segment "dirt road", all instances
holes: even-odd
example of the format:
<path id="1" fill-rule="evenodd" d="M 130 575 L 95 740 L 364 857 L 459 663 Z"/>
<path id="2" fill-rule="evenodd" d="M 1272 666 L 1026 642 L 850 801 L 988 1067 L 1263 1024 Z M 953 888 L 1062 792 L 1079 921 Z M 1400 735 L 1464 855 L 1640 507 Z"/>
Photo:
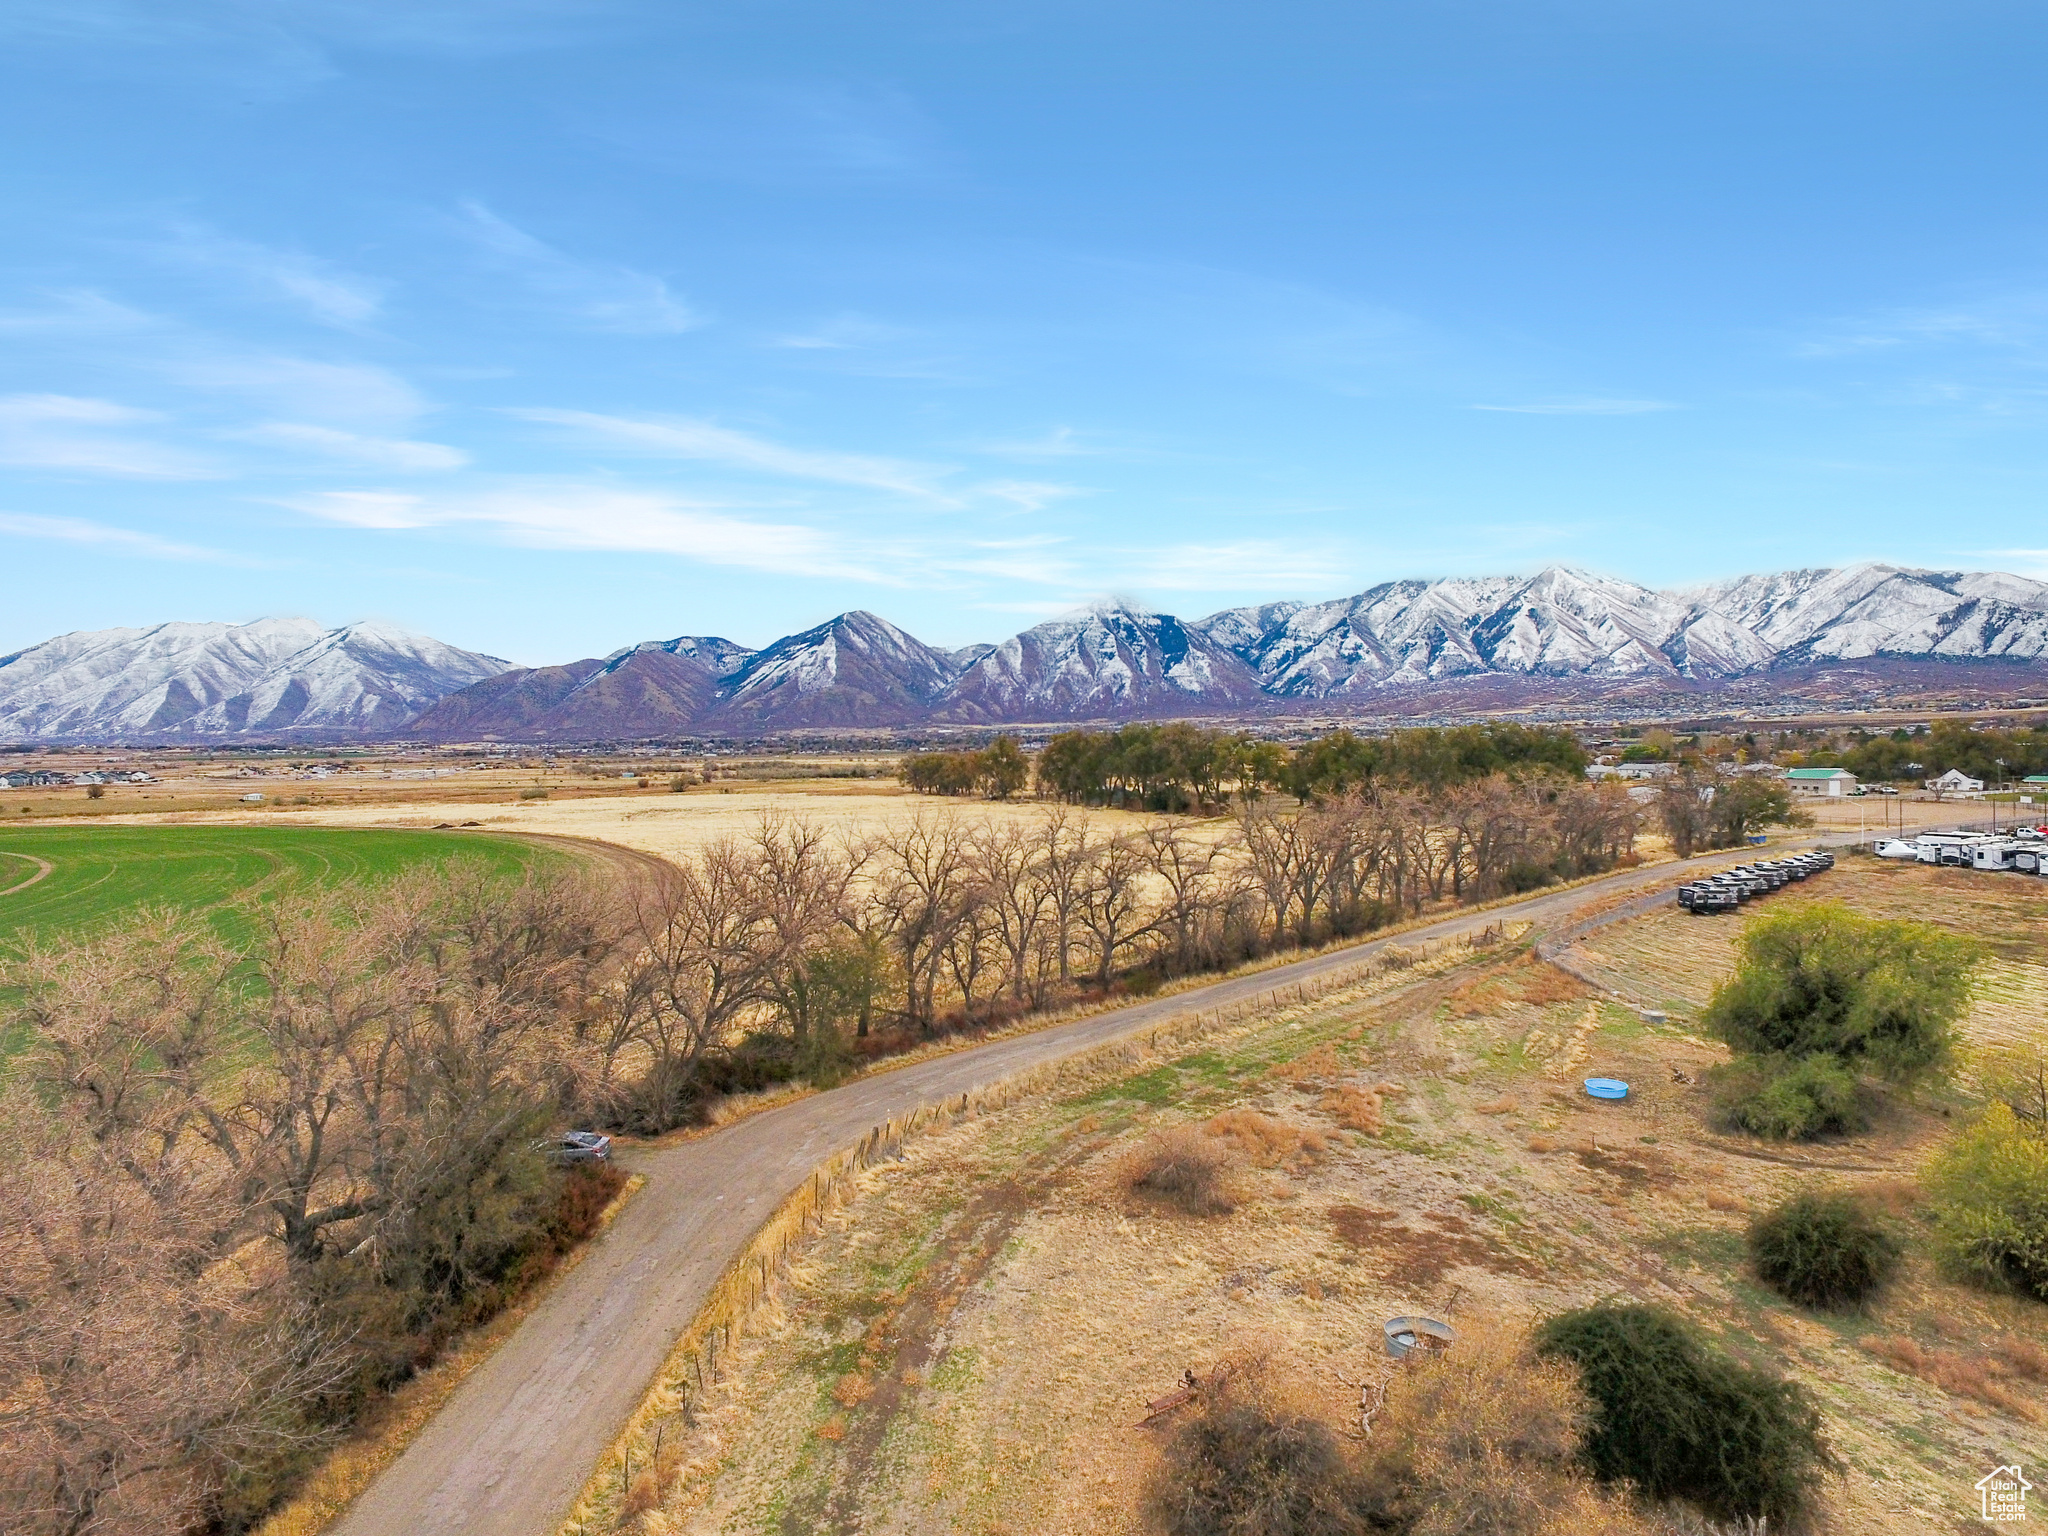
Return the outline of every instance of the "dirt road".
<path id="1" fill-rule="evenodd" d="M 749 1118 L 711 1136 L 633 1157 L 648 1184 L 506 1343 L 459 1387 L 442 1410 L 332 1529 L 337 1536 L 552 1536 L 593 1469 L 720 1275 L 756 1229 L 817 1165 L 888 1118 L 1192 1011 L 1225 1005 L 1360 963 L 1386 944 L 1446 938 L 1504 920 L 1552 924 L 1578 907 L 1616 893 L 1671 880 L 1680 868 L 1742 859 L 1742 852 L 1638 870 L 1482 913 L 1461 914 L 1420 929 L 871 1076 Z"/>

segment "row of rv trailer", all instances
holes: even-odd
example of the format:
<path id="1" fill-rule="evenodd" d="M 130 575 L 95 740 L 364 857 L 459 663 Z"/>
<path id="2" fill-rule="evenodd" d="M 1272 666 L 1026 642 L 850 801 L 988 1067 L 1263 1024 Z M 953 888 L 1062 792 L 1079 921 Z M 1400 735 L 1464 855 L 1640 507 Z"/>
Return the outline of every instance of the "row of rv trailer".
<path id="1" fill-rule="evenodd" d="M 1910 840 L 1895 840 L 1879 843 L 1874 850 L 1879 857 L 1990 871 L 2010 871 L 2048 877 L 2048 833 L 2037 827 L 2022 826 L 2004 834 L 1958 833 L 1923 833 Z"/>
<path id="2" fill-rule="evenodd" d="M 1755 896 L 1764 895 L 1833 867 L 1836 860 L 1831 852 L 1816 850 L 1794 854 L 1784 859 L 1744 864 L 1677 887 L 1677 904 L 1698 916 L 1730 911 Z"/>

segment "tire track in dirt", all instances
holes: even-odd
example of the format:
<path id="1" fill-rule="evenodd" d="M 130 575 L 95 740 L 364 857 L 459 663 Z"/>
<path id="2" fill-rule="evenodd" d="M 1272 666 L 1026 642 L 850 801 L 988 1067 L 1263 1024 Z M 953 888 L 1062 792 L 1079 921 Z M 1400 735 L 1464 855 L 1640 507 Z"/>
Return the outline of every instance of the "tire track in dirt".
<path id="1" fill-rule="evenodd" d="M 48 877 L 54 872 L 55 866 L 51 861 L 29 854 L 0 849 L 0 853 L 6 853 L 11 857 L 23 859 L 39 866 L 38 872 L 12 886 L 0 891 L 0 897 L 11 895 L 28 888 Z"/>
<path id="2" fill-rule="evenodd" d="M 674 867 L 669 861 L 655 854 L 622 845 L 574 835 L 510 831 L 491 831 L 488 836 L 555 848 L 572 856 L 609 869 L 631 883 L 645 884 Z"/>
<path id="3" fill-rule="evenodd" d="M 780 1527 L 782 1536 L 810 1536 L 819 1531 L 850 1532 L 862 1529 L 861 1496 L 868 1489 L 890 1430 L 915 1399 L 945 1354 L 938 1337 L 959 1302 L 981 1282 L 1021 1221 L 1055 1191 L 1072 1183 L 1073 1170 L 1106 1143 L 1094 1136 L 1066 1146 L 1057 1157 L 1045 1151 L 1021 1163 L 1010 1176 L 979 1191 L 955 1220 L 933 1258 L 899 1303 L 870 1324 L 864 1347 L 874 1352 L 878 1369 L 872 1390 L 849 1408 L 829 1492 L 819 1501 L 785 1510 Z"/>

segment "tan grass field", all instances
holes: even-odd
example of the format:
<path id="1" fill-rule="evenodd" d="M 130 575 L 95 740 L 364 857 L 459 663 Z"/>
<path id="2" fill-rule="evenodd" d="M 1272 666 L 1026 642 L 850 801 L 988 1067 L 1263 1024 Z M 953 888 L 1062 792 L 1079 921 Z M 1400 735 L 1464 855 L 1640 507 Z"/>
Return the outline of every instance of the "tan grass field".
<path id="1" fill-rule="evenodd" d="M 1871 1133 L 1819 1146 L 1769 1147 L 1708 1132 L 1700 1073 L 1725 1053 L 1693 1035 L 1689 1020 L 1728 961 L 1735 920 L 1690 918 L 1671 910 L 1605 930 L 1567 961 L 1674 1016 L 1656 1026 L 1552 966 L 1509 958 L 1375 981 L 1207 1041 L 1172 1061 L 1059 1100 L 1038 1100 L 908 1142 L 903 1163 L 876 1168 L 799 1258 L 694 1427 L 669 1425 L 665 1454 L 684 1468 L 665 1504 L 640 1516 L 645 1532 L 1119 1533 L 1140 1531 L 1139 1490 L 1163 1431 L 1137 1427 L 1147 1402 L 1238 1349 L 1270 1352 L 1335 1423 L 1356 1422 L 1357 1383 L 1380 1372 L 1382 1320 L 1417 1310 L 1470 1326 L 1517 1322 L 1607 1297 L 1651 1299 L 1688 1313 L 1738 1356 L 1796 1374 L 1818 1393 L 1848 1473 L 1829 1488 L 1828 1531 L 1887 1535 L 1976 1528 L 1975 1479 L 2048 1444 L 2048 1310 L 1943 1281 L 1916 1240 L 1903 1278 L 1868 1317 L 1801 1313 L 1744 1274 L 1741 1235 L 1749 1213 L 1815 1177 L 1873 1189 L 1914 1233 L 1912 1172 L 1951 1126 L 1943 1103 L 1892 1104 Z M 2027 880 L 1845 860 L 1842 868 L 1772 900 L 1843 899 L 1865 911 L 1925 917 L 1981 934 L 1999 957 L 1966 1031 L 1976 1042 L 2042 1034 L 2048 904 Z M 1233 1160 L 1231 1214 L 1184 1216 L 1129 1193 L 1118 1172 L 1145 1138 L 1170 1127 L 1194 1127 Z M 1588 1100 L 1578 1081 L 1597 1072 L 1631 1081 L 1625 1105 Z"/>
<path id="2" fill-rule="evenodd" d="M 245 810 L 132 814 L 114 818 L 132 824 L 202 821 L 209 824 L 350 826 L 419 829 L 470 823 L 494 831 L 594 839 L 670 858 L 727 837 L 743 837 L 758 828 L 764 815 L 795 817 L 856 838 L 902 826 L 920 815 L 1037 822 L 1052 807 L 1030 798 L 998 803 L 910 794 L 888 779 L 829 785 L 708 787 L 683 794 L 647 792 L 528 800 L 437 798 L 423 802 L 390 801 L 357 805 L 334 803 Z M 1148 819 L 1131 813 L 1101 810 L 1086 813 L 1104 831 L 1134 830 Z"/>

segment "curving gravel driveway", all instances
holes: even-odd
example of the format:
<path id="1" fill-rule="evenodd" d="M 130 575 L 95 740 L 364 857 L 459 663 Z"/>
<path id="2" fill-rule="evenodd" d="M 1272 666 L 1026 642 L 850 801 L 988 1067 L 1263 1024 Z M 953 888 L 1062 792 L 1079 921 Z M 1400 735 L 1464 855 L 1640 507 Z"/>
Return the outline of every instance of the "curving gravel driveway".
<path id="1" fill-rule="evenodd" d="M 1456 936 L 1503 920 L 1549 922 L 1604 896 L 1669 880 L 1682 869 L 1755 855 L 1747 850 L 1621 873 L 1595 883 L 1444 921 L 1268 970 L 872 1075 L 743 1120 L 710 1136 L 621 1159 L 648 1178 L 646 1186 L 508 1340 L 462 1384 L 406 1450 L 332 1528 L 339 1536 L 553 1536 L 600 1458 L 722 1273 L 767 1216 L 822 1162 L 888 1118 L 1190 1012 L 1229 1004 L 1358 963 L 1385 946 Z"/>

